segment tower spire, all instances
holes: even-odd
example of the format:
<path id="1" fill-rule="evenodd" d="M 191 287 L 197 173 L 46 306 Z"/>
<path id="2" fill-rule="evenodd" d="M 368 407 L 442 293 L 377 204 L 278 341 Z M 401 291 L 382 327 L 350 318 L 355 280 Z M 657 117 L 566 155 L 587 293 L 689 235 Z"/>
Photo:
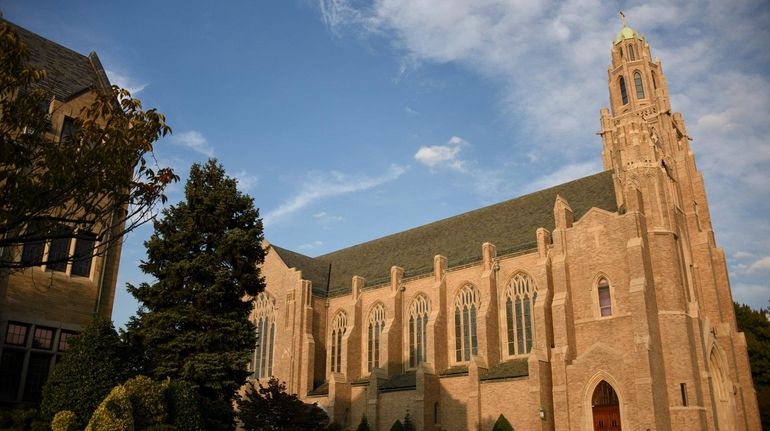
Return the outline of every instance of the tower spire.
<path id="1" fill-rule="evenodd" d="M 627 23 L 626 17 L 623 11 L 621 10 L 620 9 L 619 14 L 620 18 L 624 28 L 628 26 Z"/>

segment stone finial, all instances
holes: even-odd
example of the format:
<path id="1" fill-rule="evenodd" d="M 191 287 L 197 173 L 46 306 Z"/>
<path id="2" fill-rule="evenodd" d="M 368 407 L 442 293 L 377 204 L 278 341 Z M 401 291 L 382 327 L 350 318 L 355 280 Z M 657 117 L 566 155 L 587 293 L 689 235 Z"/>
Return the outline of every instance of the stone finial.
<path id="1" fill-rule="evenodd" d="M 441 281 L 446 271 L 448 266 L 448 262 L 447 258 L 441 255 L 434 255 L 434 280 L 437 282 Z"/>
<path id="2" fill-rule="evenodd" d="M 482 243 L 483 270 L 492 270 L 496 256 L 496 246 L 488 242 Z"/>
<path id="3" fill-rule="evenodd" d="M 352 287 L 353 301 L 357 301 L 366 282 L 365 278 L 360 276 L 352 276 Z"/>
<path id="4" fill-rule="evenodd" d="M 537 229 L 536 234 L 537 239 L 538 253 L 541 258 L 546 257 L 548 248 L 551 242 L 551 233 L 546 229 L 541 227 Z"/>
<path id="5" fill-rule="evenodd" d="M 573 223 L 574 215 L 572 210 L 569 204 L 566 199 L 557 194 L 554 207 L 554 215 L 555 225 L 556 229 L 566 229 L 572 227 Z"/>
<path id="6" fill-rule="evenodd" d="M 395 291 L 400 288 L 403 279 L 404 273 L 404 269 L 400 267 L 396 266 L 392 266 L 390 271 L 391 279 L 391 291 Z"/>

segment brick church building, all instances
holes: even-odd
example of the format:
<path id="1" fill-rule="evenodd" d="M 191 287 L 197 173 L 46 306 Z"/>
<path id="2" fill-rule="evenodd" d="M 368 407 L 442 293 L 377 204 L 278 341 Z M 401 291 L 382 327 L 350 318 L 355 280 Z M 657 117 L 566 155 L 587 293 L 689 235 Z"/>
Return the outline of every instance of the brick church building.
<path id="1" fill-rule="evenodd" d="M 257 299 L 253 317 L 260 339 L 250 366 L 255 378 L 277 377 L 306 402 L 318 402 L 335 421 L 353 429 L 365 414 L 371 427 L 384 431 L 408 413 L 418 430 L 490 429 L 501 414 L 518 430 L 760 430 L 744 335 L 737 331 L 724 251 L 716 245 L 702 174 L 698 171 L 683 117 L 671 109 L 667 85 L 660 61 L 652 57 L 647 41 L 626 25 L 612 43 L 608 79 L 610 107 L 600 110 L 603 172 L 480 209 L 313 258 L 271 244 L 263 269 L 268 288 Z"/>

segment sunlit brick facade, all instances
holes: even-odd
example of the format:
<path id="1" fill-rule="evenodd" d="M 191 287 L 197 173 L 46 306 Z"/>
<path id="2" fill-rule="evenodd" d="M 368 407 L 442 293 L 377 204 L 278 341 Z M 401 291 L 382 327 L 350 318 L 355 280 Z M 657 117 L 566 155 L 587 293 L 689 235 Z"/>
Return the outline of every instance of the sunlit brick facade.
<path id="1" fill-rule="evenodd" d="M 419 430 L 490 429 L 502 413 L 517 430 L 760 430 L 759 416 L 743 334 L 737 331 L 724 253 L 715 243 L 702 175 L 697 169 L 682 115 L 671 111 L 668 91 L 660 60 L 653 60 L 646 39 L 626 26 L 612 44 L 608 80 L 611 107 L 600 111 L 604 172 L 546 190 L 314 258 L 271 245 L 262 269 L 268 284 L 258 304 L 269 304 L 274 326 L 260 325 L 260 347 L 251 366 L 257 376 L 275 375 L 308 402 L 319 402 L 335 421 L 353 429 L 365 414 L 372 427 L 384 431 L 408 413 Z M 254 322 L 265 317 L 265 309 L 259 309 Z"/>

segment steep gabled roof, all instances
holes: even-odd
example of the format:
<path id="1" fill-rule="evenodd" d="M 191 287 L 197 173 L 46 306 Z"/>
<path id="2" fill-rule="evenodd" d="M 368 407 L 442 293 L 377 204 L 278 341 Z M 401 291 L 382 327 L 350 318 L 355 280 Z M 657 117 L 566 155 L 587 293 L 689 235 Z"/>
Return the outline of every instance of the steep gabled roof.
<path id="1" fill-rule="evenodd" d="M 350 291 L 351 279 L 355 274 L 366 278 L 368 286 L 388 280 L 391 265 L 404 267 L 407 277 L 431 271 L 435 254 L 441 254 L 449 259 L 449 267 L 480 260 L 482 243 L 491 241 L 497 248 L 498 255 L 535 248 L 536 244 L 536 228 L 554 229 L 553 208 L 556 196 L 560 195 L 568 201 L 577 220 L 591 208 L 596 207 L 613 212 L 617 211 L 611 170 L 560 185 L 408 230 L 312 258 L 276 246 L 276 250 L 286 263 L 303 271 L 303 278 L 313 280 L 314 292 L 320 292 L 315 280 L 308 277 L 317 277 L 318 282 L 328 282 L 328 291 L 333 295 Z M 319 269 L 332 265 L 329 279 L 318 276 Z"/>
<path id="2" fill-rule="evenodd" d="M 110 83 L 95 52 L 93 52 L 86 56 L 67 48 L 1 18 L 0 22 L 7 24 L 17 33 L 21 41 L 27 46 L 29 53 L 29 64 L 36 68 L 47 70 L 47 77 L 38 84 L 50 92 L 59 100 L 66 100 L 83 92 L 90 89 L 106 90 L 110 87 Z"/>

